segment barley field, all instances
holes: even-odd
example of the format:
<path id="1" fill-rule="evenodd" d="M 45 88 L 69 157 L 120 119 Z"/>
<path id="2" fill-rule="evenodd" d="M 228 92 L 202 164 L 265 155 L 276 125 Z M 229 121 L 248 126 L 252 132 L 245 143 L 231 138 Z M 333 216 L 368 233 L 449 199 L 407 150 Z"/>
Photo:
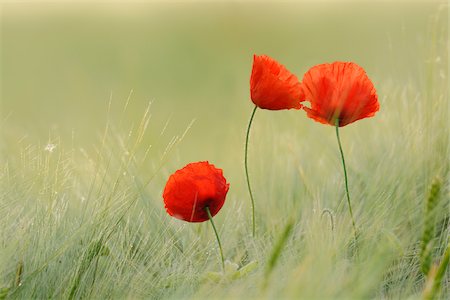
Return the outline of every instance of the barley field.
<path id="1" fill-rule="evenodd" d="M 448 2 L 440 1 L 329 1 L 151 1 L 81 2 L 2 1 L 0 9 L 0 299 L 450 299 L 449 245 L 450 237 L 449 143 L 450 139 Z M 347 165 L 349 189 L 358 233 L 356 242 L 347 205 L 341 161 L 334 128 L 310 120 L 303 110 L 257 111 L 252 125 L 248 153 L 248 165 L 255 203 L 256 236 L 252 236 L 251 204 L 244 171 L 244 146 L 247 126 L 254 105 L 250 99 L 249 83 L 253 54 L 270 54 L 300 78 L 313 65 L 336 61 L 353 61 L 365 68 L 377 91 L 381 108 L 376 115 L 341 128 L 340 135 Z M 226 262 L 223 271 L 217 242 L 210 222 L 190 223 L 172 218 L 166 213 L 162 196 L 167 179 L 172 173 L 193 161 L 208 161 L 221 168 L 230 186 L 224 206 L 214 218 Z"/>

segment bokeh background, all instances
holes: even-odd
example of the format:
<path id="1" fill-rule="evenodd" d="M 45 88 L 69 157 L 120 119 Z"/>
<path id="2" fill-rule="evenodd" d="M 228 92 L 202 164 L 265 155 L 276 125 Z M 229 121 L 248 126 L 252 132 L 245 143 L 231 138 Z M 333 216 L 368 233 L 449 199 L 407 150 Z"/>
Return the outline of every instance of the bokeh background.
<path id="1" fill-rule="evenodd" d="M 148 102 L 152 102 L 152 125 L 150 131 L 157 136 L 165 126 L 165 136 L 169 138 L 182 133 L 191 121 L 196 120 L 189 134 L 189 142 L 181 144 L 182 160 L 203 159 L 219 160 L 224 153 L 218 149 L 230 149 L 242 144 L 246 123 L 252 108 L 249 96 L 249 79 L 253 54 L 267 54 L 277 59 L 300 78 L 307 69 L 315 64 L 339 60 L 356 62 L 365 68 L 377 87 L 387 82 L 398 86 L 406 84 L 420 85 L 427 73 L 427 58 L 430 51 L 430 35 L 447 29 L 446 22 L 436 22 L 437 18 L 445 18 L 447 8 L 440 1 L 334 1 L 252 2 L 227 1 L 217 2 L 121 2 L 111 3 L 51 2 L 11 2 L 1 4 L 1 87 L 0 120 L 7 125 L 8 133 L 44 142 L 51 136 L 58 136 L 67 143 L 75 139 L 77 145 L 94 144 L 105 125 L 107 117 L 120 112 L 128 96 L 132 90 L 131 113 L 127 115 L 127 122 L 138 122 Z M 285 115 L 277 113 L 269 117 L 275 122 L 285 119 Z M 441 57 L 443 77 L 447 73 L 445 57 Z M 288 114 L 304 118 L 302 113 L 288 111 Z M 112 112 L 108 113 L 108 102 L 112 99 Z"/>

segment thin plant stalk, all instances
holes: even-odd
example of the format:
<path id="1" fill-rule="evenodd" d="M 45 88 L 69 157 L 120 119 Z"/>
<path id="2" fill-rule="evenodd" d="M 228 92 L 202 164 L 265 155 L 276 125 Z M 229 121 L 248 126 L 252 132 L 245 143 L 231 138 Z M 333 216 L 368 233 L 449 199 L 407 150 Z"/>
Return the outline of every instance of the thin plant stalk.
<path id="1" fill-rule="evenodd" d="M 435 228 L 435 224 L 436 208 L 439 202 L 439 196 L 442 183 L 440 179 L 437 176 L 433 181 L 431 185 L 428 197 L 425 205 L 424 226 L 421 243 L 420 259 L 421 263 L 421 269 L 424 275 L 426 275 L 429 273 L 432 263 L 432 259 L 433 239 Z"/>
<path id="2" fill-rule="evenodd" d="M 271 254 L 268 261 L 267 262 L 264 274 L 263 289 L 266 289 L 268 285 L 269 281 L 270 274 L 271 274 L 280 257 L 284 247 L 285 246 L 292 231 L 294 224 L 292 217 L 285 226 L 283 231 L 281 235 L 279 236 L 278 240 L 274 246 Z"/>
<path id="3" fill-rule="evenodd" d="M 209 207 L 206 207 L 205 209 L 209 218 L 211 224 L 215 234 L 218 244 L 220 252 L 222 267 L 223 271 L 225 271 L 225 267 L 224 260 L 223 252 L 221 243 L 217 230 L 213 221 L 213 220 Z"/>
<path id="4" fill-rule="evenodd" d="M 22 282 L 22 277 L 24 269 L 24 265 L 23 260 L 20 260 L 17 265 L 16 270 L 15 282 L 15 286 L 17 287 L 21 286 Z"/>
<path id="5" fill-rule="evenodd" d="M 252 236 L 255 237 L 256 233 L 255 211 L 255 205 L 253 195 L 249 178 L 248 165 L 248 145 L 251 126 L 253 119 L 257 109 L 257 106 L 255 106 L 252 112 L 249 122 L 246 135 L 245 150 L 245 157 L 244 161 L 246 177 L 247 184 L 250 197 L 251 201 L 252 213 Z"/>
<path id="6" fill-rule="evenodd" d="M 423 296 L 423 300 L 428 300 L 437 299 L 440 293 L 441 285 L 450 262 L 450 242 L 447 246 L 446 250 L 439 265 L 432 267 L 428 275 L 428 276 Z"/>
<path id="7" fill-rule="evenodd" d="M 336 119 L 336 127 L 335 125 L 336 131 L 336 135 L 338 143 L 342 161 L 344 173 L 345 182 L 346 196 L 350 214 L 352 220 L 352 224 L 354 232 L 355 242 L 356 244 L 357 236 L 357 231 L 353 214 L 350 197 L 349 192 L 348 183 L 348 179 L 345 161 L 344 155 L 340 139 L 339 132 L 339 119 Z"/>
<path id="8" fill-rule="evenodd" d="M 333 212 L 329 209 L 324 209 L 322 212 L 321 216 L 323 217 L 326 214 L 328 214 L 330 218 L 331 232 L 334 233 L 335 224 L 334 221 L 334 217 Z"/>

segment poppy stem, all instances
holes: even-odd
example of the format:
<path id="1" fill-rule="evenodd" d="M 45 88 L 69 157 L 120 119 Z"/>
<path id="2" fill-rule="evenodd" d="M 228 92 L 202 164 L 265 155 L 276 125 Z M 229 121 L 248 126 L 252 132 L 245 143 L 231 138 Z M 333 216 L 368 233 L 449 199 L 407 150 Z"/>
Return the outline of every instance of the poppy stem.
<path id="1" fill-rule="evenodd" d="M 245 157 L 244 161 L 246 177 L 247 184 L 250 197 L 251 201 L 252 211 L 252 235 L 254 238 L 256 234 L 255 215 L 255 207 L 253 195 L 249 178 L 248 167 L 248 144 L 250 131 L 252 122 L 257 109 L 257 106 L 255 106 L 252 112 L 249 122 L 246 135 L 245 150 Z"/>
<path id="2" fill-rule="evenodd" d="M 225 271 L 225 267 L 224 260 L 223 252 L 220 239 L 214 223 L 213 220 L 212 216 L 210 212 L 210 210 L 208 206 L 206 206 L 205 209 L 209 218 L 210 221 L 216 237 L 218 244 L 220 252 L 221 258 L 222 267 L 223 271 Z"/>
<path id="3" fill-rule="evenodd" d="M 342 161 L 344 173 L 345 183 L 346 195 L 349 208 L 350 215 L 352 220 L 353 229 L 354 229 L 355 242 L 356 244 L 357 236 L 357 231 L 353 214 L 350 198 L 348 184 L 348 179 L 345 161 L 344 155 L 340 139 L 339 132 L 339 119 L 336 119 L 336 127 L 335 125 L 336 130 L 336 134 Z"/>

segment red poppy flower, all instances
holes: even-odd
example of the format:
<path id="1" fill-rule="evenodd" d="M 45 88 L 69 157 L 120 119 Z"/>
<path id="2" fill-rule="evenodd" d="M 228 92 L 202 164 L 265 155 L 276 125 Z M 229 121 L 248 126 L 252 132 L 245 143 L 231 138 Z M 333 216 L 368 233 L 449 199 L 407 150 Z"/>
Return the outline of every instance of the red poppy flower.
<path id="1" fill-rule="evenodd" d="M 361 119 L 374 116 L 379 109 L 378 99 L 375 88 L 365 72 L 363 68 L 352 62 L 336 62 L 329 64 L 321 64 L 313 67 L 304 74 L 302 86 L 307 101 L 311 102 L 311 108 L 303 107 L 309 117 L 317 121 L 325 124 L 336 125 L 336 119 L 339 119 L 339 125 L 341 127 Z"/>
<path id="2" fill-rule="evenodd" d="M 229 188 L 229 185 L 223 175 L 223 171 L 205 161 L 203 162 L 190 163 L 170 176 L 166 184 L 163 195 L 166 210 L 168 214 L 176 218 L 190 222 L 202 222 L 209 219 L 205 208 L 208 207 L 212 216 L 216 215 L 223 205 Z"/>
<path id="3" fill-rule="evenodd" d="M 263 109 L 273 110 L 292 109 L 290 108 L 300 109 L 302 106 L 300 102 L 304 100 L 304 95 L 297 77 L 286 69 L 285 67 L 273 59 L 265 55 L 254 55 L 253 65 L 250 82 L 251 99 L 255 105 Z"/>

